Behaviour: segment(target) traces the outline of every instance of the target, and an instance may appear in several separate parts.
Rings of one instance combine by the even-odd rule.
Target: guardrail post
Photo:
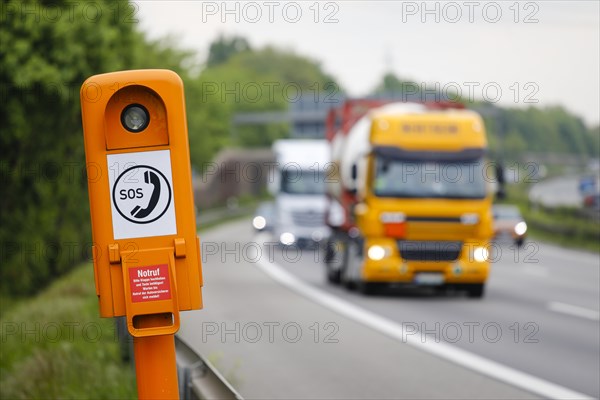
[[[244,400],[241,396],[209,362],[204,359],[176,336],[175,339],[175,345],[177,356],[177,370],[179,377],[179,391],[181,400],[218,399]]]

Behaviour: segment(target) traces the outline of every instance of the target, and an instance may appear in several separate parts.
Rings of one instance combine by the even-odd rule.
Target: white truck
[[[283,139],[275,142],[272,147],[276,161],[276,166],[273,176],[269,181],[269,191],[274,197],[274,220],[272,226],[274,237],[284,246],[296,245],[302,247],[316,247],[327,240],[331,230],[326,224],[325,217],[328,204],[326,197],[326,170],[330,162],[330,148],[327,140],[305,139]]]

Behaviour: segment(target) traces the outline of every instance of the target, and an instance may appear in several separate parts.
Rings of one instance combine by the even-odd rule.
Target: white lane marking
[[[273,262],[266,261],[261,258],[255,265],[262,269],[265,273],[275,280],[302,295],[350,319],[367,326],[392,338],[467,368],[539,395],[544,398],[559,399],[592,399],[591,397],[526,373],[519,371],[483,357],[442,342],[428,341],[421,341],[420,336],[405,330],[402,325],[325,292],[305,283],[286,271],[280,266]]]
[[[555,312],[588,319],[595,321],[600,321],[600,312],[594,310],[581,307],[564,303],[558,302],[549,302],[548,305],[548,309]]]

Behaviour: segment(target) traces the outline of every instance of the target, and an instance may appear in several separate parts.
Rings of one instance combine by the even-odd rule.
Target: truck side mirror
[[[354,182],[357,178],[357,165],[355,164],[353,164],[351,168],[351,177]]]

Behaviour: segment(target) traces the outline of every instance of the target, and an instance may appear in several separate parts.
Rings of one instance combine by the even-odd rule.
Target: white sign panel
[[[111,202],[112,220],[114,239],[126,239],[169,235],[177,233],[174,202],[170,150],[165,150],[132,153],[112,154],[107,156]]]

